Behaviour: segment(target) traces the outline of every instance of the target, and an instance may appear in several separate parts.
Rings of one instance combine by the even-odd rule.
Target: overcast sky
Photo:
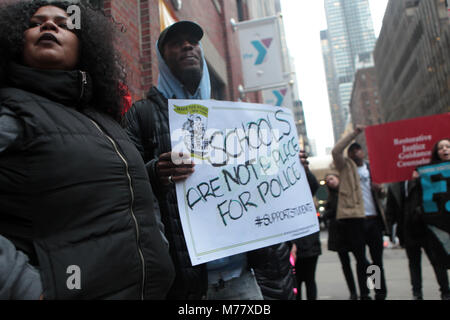
[[[304,106],[307,129],[309,138],[314,139],[316,143],[318,155],[323,156],[327,147],[332,147],[334,143],[325,74],[320,41],[320,31],[327,28],[324,5],[324,0],[281,0],[284,24],[289,52],[295,60],[295,70],[297,77],[299,94]],[[376,38],[378,36],[382,25],[382,21],[388,0],[369,0]]]

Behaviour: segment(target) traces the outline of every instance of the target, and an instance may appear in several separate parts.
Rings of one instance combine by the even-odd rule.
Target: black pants
[[[356,262],[357,275],[360,294],[361,298],[368,297],[370,292],[367,285],[367,270],[369,263],[366,257],[365,246],[365,218],[356,218],[354,219],[344,219],[340,220],[339,229],[340,234],[342,235],[342,239],[346,248],[354,255]]]
[[[421,248],[423,248],[433,268],[441,292],[441,296],[448,295],[450,294],[447,270],[439,261],[430,247],[430,243],[426,239],[418,241],[408,241],[405,246],[409,264],[409,268],[413,294],[415,296],[422,297],[422,280],[421,257]]]
[[[357,294],[355,282],[352,269],[351,266],[350,260],[350,256],[348,251],[339,251],[338,254],[341,264],[344,275],[350,294],[356,296]]]
[[[307,257],[303,258],[298,257],[295,265],[297,282],[297,290],[298,288],[297,301],[302,299],[301,289],[303,281],[305,283],[307,300],[317,300],[317,286],[315,280],[315,274],[318,260],[318,256],[311,257]]]
[[[386,299],[387,294],[387,290],[384,270],[383,265],[383,227],[382,223],[378,217],[376,218],[366,218],[364,226],[365,236],[365,240],[366,244],[369,248],[372,264],[378,266],[380,271],[380,287],[375,289],[375,298],[378,300],[382,300]]]

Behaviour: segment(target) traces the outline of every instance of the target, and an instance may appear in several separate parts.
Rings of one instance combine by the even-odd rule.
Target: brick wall
[[[140,13],[137,6],[139,1],[137,0],[129,0],[125,1],[117,0],[106,0],[104,3],[105,12],[107,15],[111,15],[118,24],[117,27],[121,31],[117,40],[117,47],[123,59],[128,77],[128,84],[130,92],[132,95],[133,101],[142,97],[144,88],[142,83],[143,69],[141,45],[140,41],[141,33],[140,18]]]

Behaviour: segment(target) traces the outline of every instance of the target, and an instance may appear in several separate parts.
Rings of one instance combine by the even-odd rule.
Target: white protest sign
[[[319,231],[319,225],[313,200],[304,169],[300,163],[298,139],[292,114],[289,109],[257,104],[227,102],[210,100],[169,100],[169,117],[171,130],[172,150],[187,152],[196,164],[195,173],[182,183],[177,183],[176,188],[179,212],[188,249],[192,264],[196,265],[217,259],[303,237]]]

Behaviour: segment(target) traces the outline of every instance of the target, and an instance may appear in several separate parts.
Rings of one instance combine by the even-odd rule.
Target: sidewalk
[[[318,300],[347,300],[350,295],[347,288],[337,253],[328,251],[327,246],[327,231],[321,231],[322,254],[319,258],[316,274],[316,281],[318,289]],[[412,300],[411,288],[407,257],[404,249],[387,249],[384,250],[384,265],[388,295],[387,300]],[[436,279],[431,264],[423,251],[422,260],[423,293],[425,300],[440,300],[440,294]],[[354,257],[351,255],[354,276],[356,282],[356,269]],[[370,255],[367,250],[368,259]],[[371,295],[373,298],[373,290]]]

